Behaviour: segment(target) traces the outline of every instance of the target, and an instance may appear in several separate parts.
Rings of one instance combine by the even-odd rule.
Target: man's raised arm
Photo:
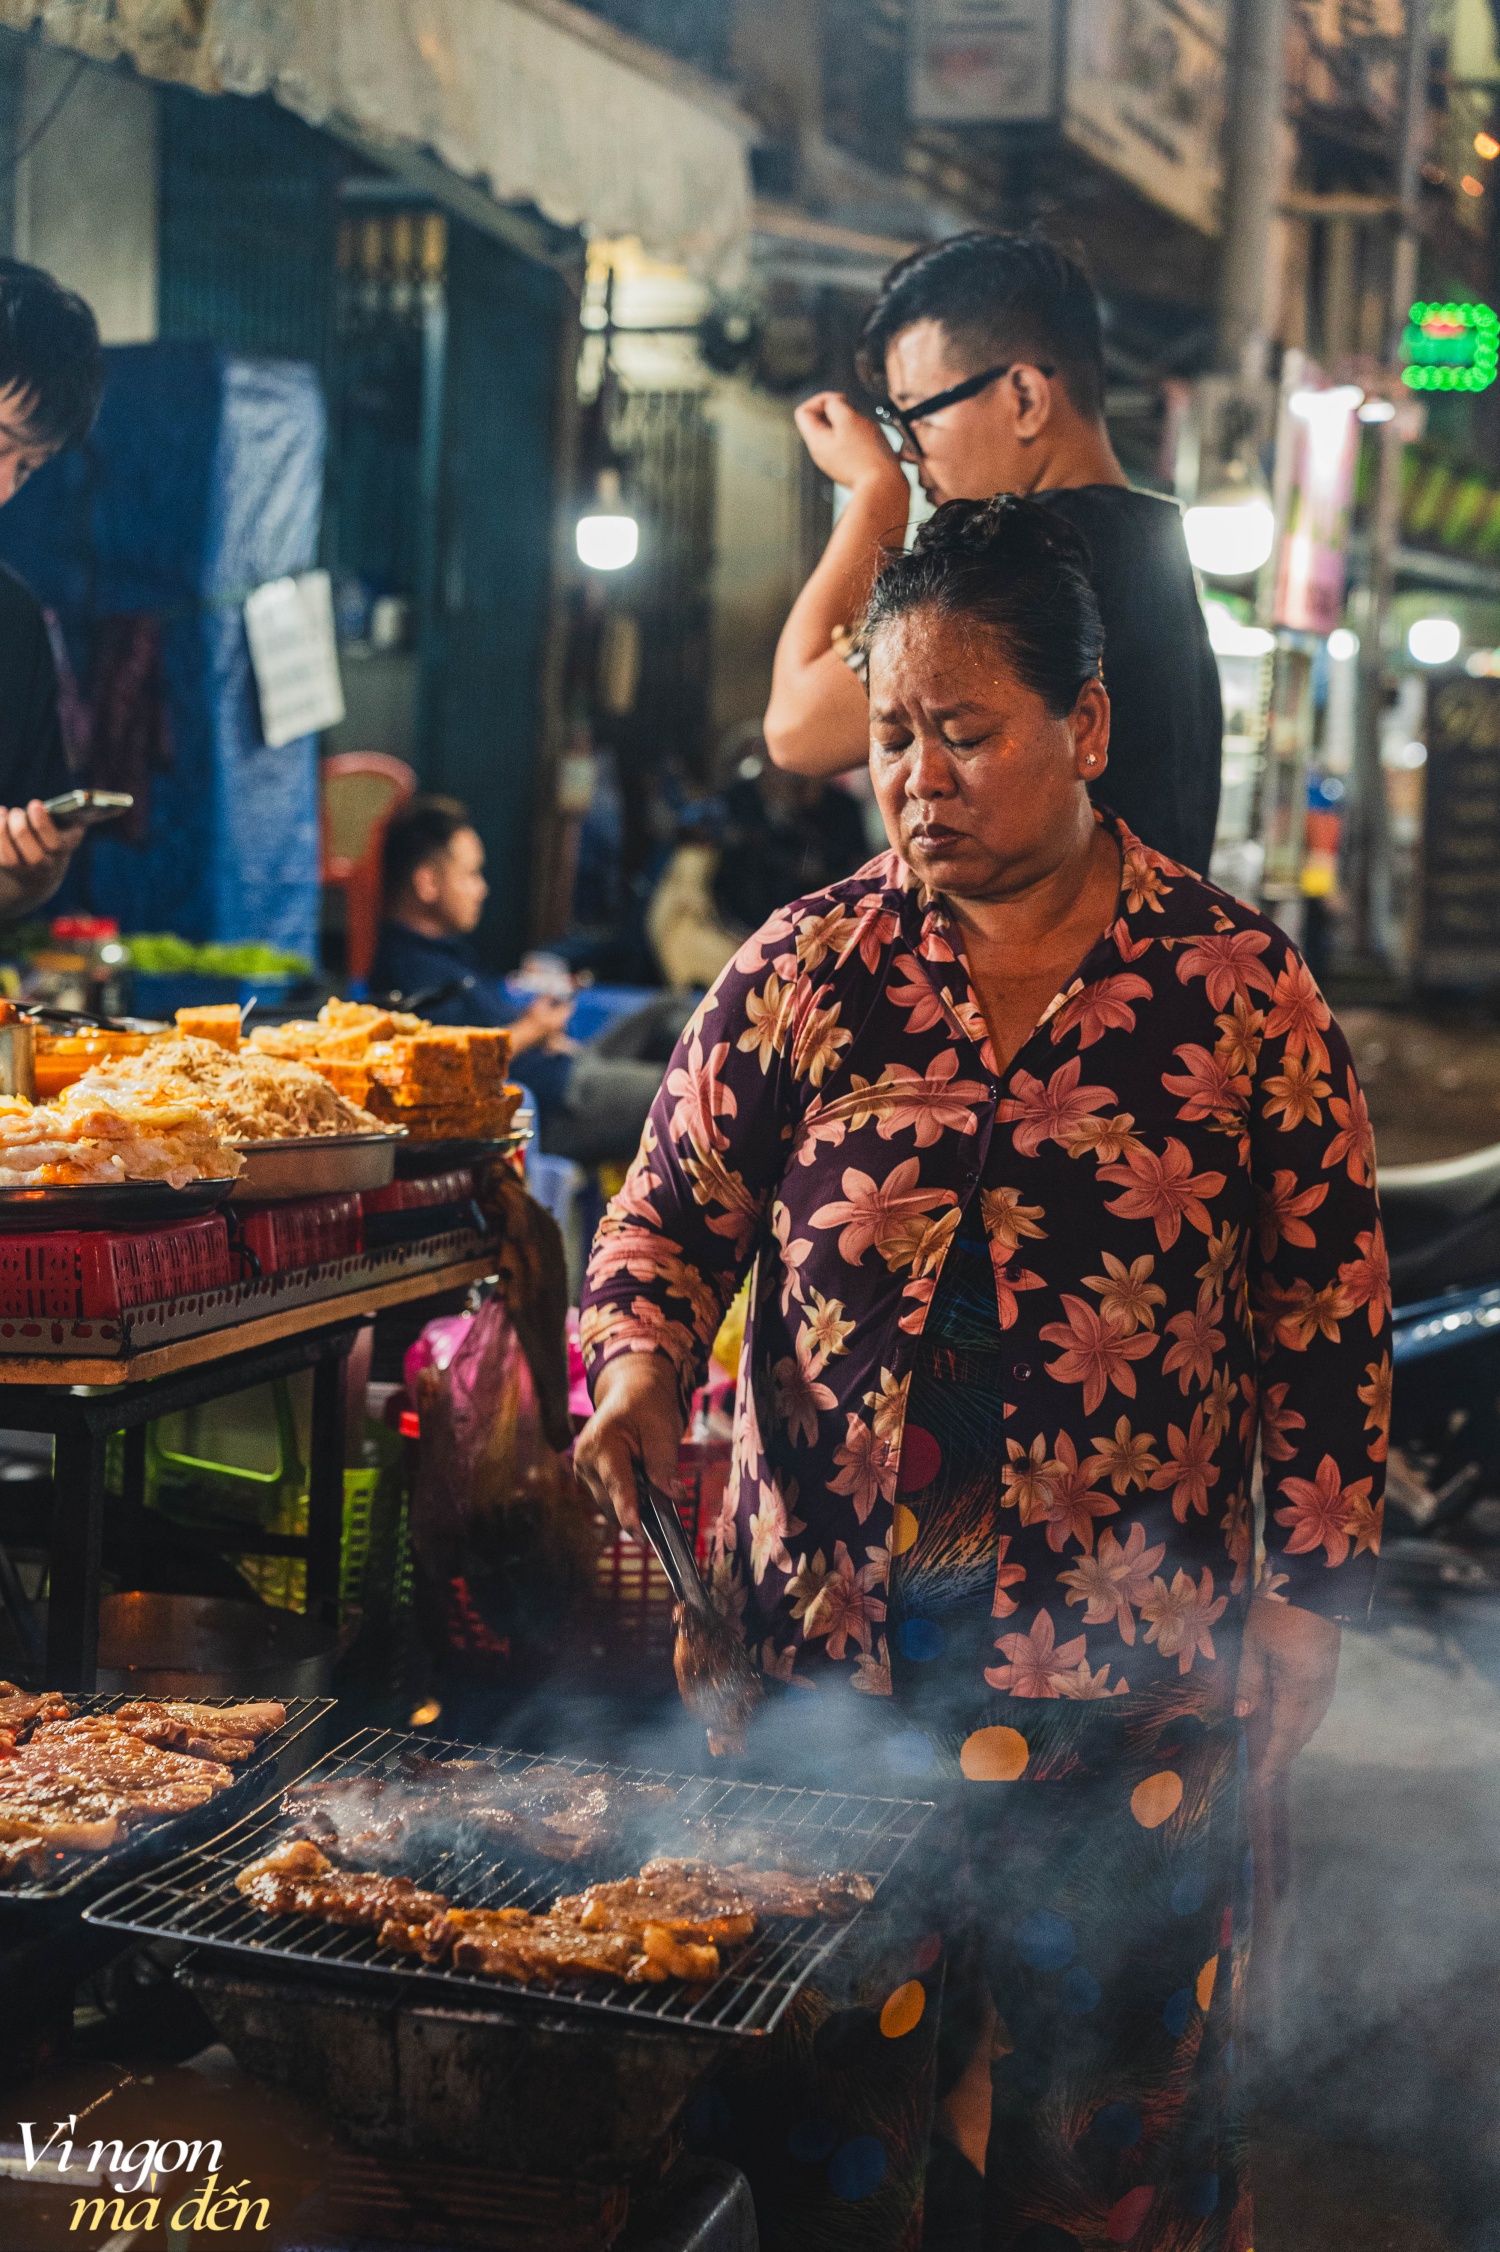
[[[881,550],[903,542],[910,500],[905,474],[877,424],[853,408],[841,393],[822,392],[796,410],[796,424],[818,470],[851,493],[819,563],[790,612],[777,646],[771,699],[764,720],[765,739],[774,764],[795,773],[822,777],[862,765],[868,753],[868,703],[863,685],[832,647],[835,628],[852,628],[863,610]]]

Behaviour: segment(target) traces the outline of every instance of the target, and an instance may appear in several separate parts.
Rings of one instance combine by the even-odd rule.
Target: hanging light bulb
[[[581,563],[591,570],[610,571],[625,568],[635,560],[639,549],[639,524],[623,503],[619,471],[607,467],[598,474],[595,508],[578,520],[575,532],[576,552]]]
[[[1184,529],[1190,558],[1197,569],[1212,578],[1241,578],[1259,570],[1271,554],[1275,533],[1275,513],[1262,479],[1237,459],[1227,464],[1221,481],[1185,512]]]
[[[1451,618],[1435,615],[1416,619],[1409,628],[1407,636],[1407,649],[1413,660],[1424,665],[1441,666],[1452,662],[1457,656],[1462,645],[1462,633],[1459,624]]]

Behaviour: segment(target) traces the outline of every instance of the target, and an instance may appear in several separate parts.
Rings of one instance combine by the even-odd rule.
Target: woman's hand
[[[1330,1705],[1335,1687],[1341,1640],[1340,1626],[1300,1607],[1254,1597],[1249,1605],[1236,1690],[1235,1717],[1248,1720],[1252,1779],[1264,1783],[1286,1768],[1316,1732]]]
[[[623,1528],[640,1539],[634,1466],[642,1465],[650,1482],[675,1501],[684,1496],[677,1468],[683,1420],[676,1377],[670,1365],[654,1353],[627,1353],[607,1364],[594,1385],[595,1413],[574,1444],[574,1463],[591,1495],[602,1505],[612,1509]]]
[[[899,462],[878,424],[851,406],[845,395],[830,390],[813,395],[795,410],[794,420],[816,468],[826,477],[851,490],[862,484],[881,483],[894,491],[907,483]]]

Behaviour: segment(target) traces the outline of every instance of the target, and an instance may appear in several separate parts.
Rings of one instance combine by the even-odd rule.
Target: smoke
[[[1392,2244],[1448,2246],[1455,2230],[1477,2252],[1500,2248],[1500,1653],[1500,1604],[1478,1596],[1404,1614],[1388,1603],[1373,1629],[1345,1633],[1337,1696],[1325,1724],[1290,1773],[1289,1864],[1272,1928],[1257,1928],[1259,2096],[1269,2189],[1282,2161],[1320,2171],[1329,2151],[1365,2152],[1382,2177]],[[1280,2243],[1263,2208],[1259,2235]],[[1312,2243],[1293,2227],[1285,2241]]]

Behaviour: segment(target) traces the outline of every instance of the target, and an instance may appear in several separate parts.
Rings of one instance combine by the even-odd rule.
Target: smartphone
[[[45,810],[60,827],[91,826],[118,818],[133,809],[134,799],[131,794],[79,788],[44,802]]]

